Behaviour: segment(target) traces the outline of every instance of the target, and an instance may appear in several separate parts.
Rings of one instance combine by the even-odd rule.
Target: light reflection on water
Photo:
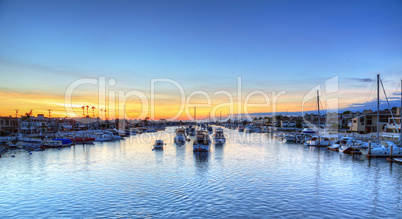
[[[48,150],[30,155],[25,150],[18,150],[4,155],[0,160],[0,207],[0,218],[29,216],[38,217],[116,217],[120,216],[137,217],[312,217],[400,217],[402,210],[401,190],[402,166],[386,163],[385,159],[367,159],[363,156],[357,155],[352,156],[330,151],[324,148],[308,147],[296,144],[260,143],[253,141],[241,142],[231,137],[225,145],[212,147],[210,152],[193,153],[191,142],[178,146],[172,144],[173,128],[169,128],[163,135],[169,141],[163,150],[152,151],[152,138],[146,143],[139,143],[138,139],[146,137],[140,135],[118,142],[97,143],[93,145],[79,145],[69,148]],[[224,129],[232,137],[237,135],[236,131]],[[162,137],[161,133],[155,133],[154,136]],[[11,154],[15,154],[16,158],[10,158]]]

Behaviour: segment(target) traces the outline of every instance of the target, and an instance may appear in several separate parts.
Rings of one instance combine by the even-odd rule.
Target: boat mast
[[[320,113],[319,98],[319,90],[317,90],[317,97],[318,111],[318,130],[320,127]]]
[[[196,124],[196,105],[194,108],[194,118]]]
[[[380,76],[381,75],[377,74],[377,139],[379,142],[379,120],[380,122],[379,118],[380,116],[379,107],[379,86]]]

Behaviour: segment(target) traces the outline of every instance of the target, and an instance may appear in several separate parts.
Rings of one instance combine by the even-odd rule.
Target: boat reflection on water
[[[195,169],[198,175],[202,176],[204,178],[209,173],[210,157],[209,152],[194,152]]]
[[[209,161],[209,152],[194,152],[194,156],[195,158],[196,164],[199,163],[204,163]]]
[[[153,150],[153,151],[155,155],[155,163],[158,164],[163,164],[164,156],[164,150]]]

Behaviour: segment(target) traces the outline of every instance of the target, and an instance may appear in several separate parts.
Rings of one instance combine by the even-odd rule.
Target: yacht
[[[371,151],[368,149],[369,143],[366,143],[360,151],[364,155],[372,157],[390,157],[391,153],[391,145],[393,148],[392,153],[393,157],[402,157],[402,148],[396,145],[393,142],[385,141],[379,144],[371,143]]]
[[[224,135],[223,130],[222,128],[216,128],[213,137],[215,144],[224,144],[226,141],[226,139]]]
[[[177,128],[176,131],[176,137],[174,138],[174,142],[177,144],[184,144],[186,141],[186,135],[185,128]]]
[[[99,133],[95,133],[95,142],[96,142],[112,141],[113,139],[113,137],[111,135],[107,134]]]
[[[193,151],[209,151],[210,149],[210,145],[211,143],[209,135],[209,132],[205,130],[198,130],[196,134],[196,138],[193,144]]]
[[[317,132],[310,128],[304,128],[302,132],[301,133],[296,135],[295,137],[295,141],[299,143],[304,143],[311,139]]]
[[[352,137],[341,137],[330,146],[328,146],[326,147],[330,150],[336,151],[340,151],[339,150],[342,146],[346,146],[349,142],[353,141],[355,139]]]
[[[330,139],[328,137],[314,136],[312,138],[306,141],[305,145],[308,146],[329,146],[330,144]]]
[[[345,153],[348,154],[361,154],[360,149],[363,148],[365,143],[363,141],[354,139],[355,138],[348,138],[345,143],[341,142],[341,147],[339,148],[339,152]]]

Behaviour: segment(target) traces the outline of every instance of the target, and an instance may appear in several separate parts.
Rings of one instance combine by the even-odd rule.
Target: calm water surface
[[[350,156],[322,148],[308,147],[296,144],[258,143],[259,137],[267,140],[266,134],[257,134],[246,136],[242,143],[238,140],[236,131],[224,129],[231,137],[224,146],[213,146],[209,153],[193,153],[191,142],[179,147],[172,143],[174,128],[168,128],[166,132],[155,133],[150,137],[165,138],[170,134],[169,141],[162,151],[152,151],[153,142],[139,143],[151,139],[146,135],[133,136],[119,142],[98,143],[84,146],[80,145],[59,150],[51,149],[29,155],[25,150],[14,150],[4,155],[0,160],[0,218],[15,217],[166,217],[174,218],[193,217],[252,217],[256,218],[267,217],[355,218],[370,217],[402,218],[402,166],[388,163],[383,159],[368,159],[359,155]],[[11,153],[17,156],[11,159]]]

